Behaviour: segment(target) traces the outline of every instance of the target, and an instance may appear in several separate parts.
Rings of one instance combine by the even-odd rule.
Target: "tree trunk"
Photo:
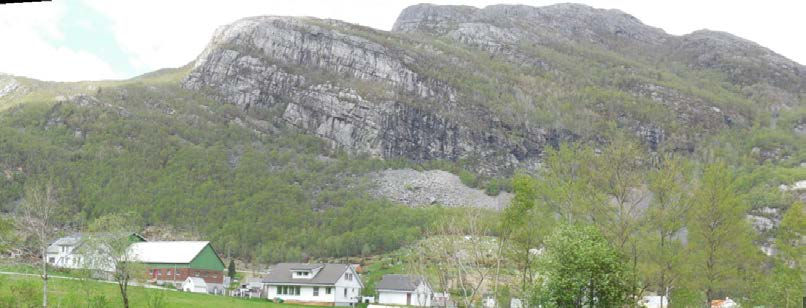
[[[123,307],[125,308],[129,308],[129,304],[126,287],[126,282],[121,282],[119,283],[119,287],[121,294],[123,303]]]
[[[47,294],[48,290],[48,285],[47,262],[47,246],[43,245],[42,248],[42,268],[43,290],[43,307],[47,307],[48,305],[48,298]]]

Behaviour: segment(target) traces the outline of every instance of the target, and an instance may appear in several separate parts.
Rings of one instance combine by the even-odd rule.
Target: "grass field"
[[[138,287],[129,287],[131,307],[214,307],[218,308],[243,307],[301,308],[308,306],[272,303],[264,299],[247,299],[201,294],[195,294],[169,290],[149,289]],[[122,307],[122,301],[116,284],[89,280],[49,279],[49,307]],[[27,276],[0,275],[0,307],[41,307],[42,295],[42,284],[40,278]]]

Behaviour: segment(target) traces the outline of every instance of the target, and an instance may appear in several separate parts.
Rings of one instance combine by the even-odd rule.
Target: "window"
[[[280,295],[300,295],[301,290],[301,286],[278,286],[277,289],[277,294]]]
[[[330,287],[327,287],[325,290],[327,295],[332,294],[332,288]]]
[[[313,287],[313,296],[319,296],[319,287]]]
[[[345,288],[344,291],[344,295],[346,298],[347,294],[347,288]]]
[[[194,273],[195,277],[201,277],[198,275],[200,275],[198,271],[197,271],[195,272]]]
[[[352,281],[353,279],[353,275],[350,273],[346,273],[345,275],[345,279],[349,281]]]
[[[55,261],[55,257],[49,257],[48,259],[49,261],[47,262],[51,263],[54,263]]]
[[[172,270],[170,269],[168,269],[166,273],[167,277],[168,276],[172,275]]]

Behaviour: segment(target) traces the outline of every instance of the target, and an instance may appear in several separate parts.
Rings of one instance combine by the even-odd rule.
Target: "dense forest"
[[[212,240],[219,249],[244,259],[265,264],[278,261],[366,254],[393,250],[420,237],[423,227],[437,217],[455,212],[449,209],[401,207],[367,194],[367,180],[361,176],[371,171],[408,166],[421,168],[429,167],[406,162],[351,157],[330,149],[318,138],[297,133],[277,134],[260,133],[239,122],[248,116],[232,106],[217,104],[172,85],[151,85],[135,82],[129,85],[97,88],[93,97],[76,98],[86,105],[63,102],[34,101],[4,111],[0,116],[0,146],[5,174],[0,191],[4,212],[13,214],[23,198],[26,185],[40,186],[50,182],[57,188],[64,233],[83,230],[94,218],[111,213],[133,212],[142,216],[144,226],[171,226],[186,233]],[[452,168],[453,164],[435,162],[430,165]]]

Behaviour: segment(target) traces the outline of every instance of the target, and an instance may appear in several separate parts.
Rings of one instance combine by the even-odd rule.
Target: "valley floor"
[[[129,287],[131,307],[214,307],[218,308],[237,307],[299,308],[308,307],[299,305],[271,303],[264,299],[248,299],[202,294],[189,293],[170,290],[146,289],[139,287]],[[116,284],[91,280],[83,281],[63,277],[57,278],[52,275],[49,284],[49,305],[55,307],[115,307],[120,306],[121,297]],[[21,274],[1,274],[0,279],[0,307],[35,307],[41,305],[42,298],[42,282],[39,278]]]

